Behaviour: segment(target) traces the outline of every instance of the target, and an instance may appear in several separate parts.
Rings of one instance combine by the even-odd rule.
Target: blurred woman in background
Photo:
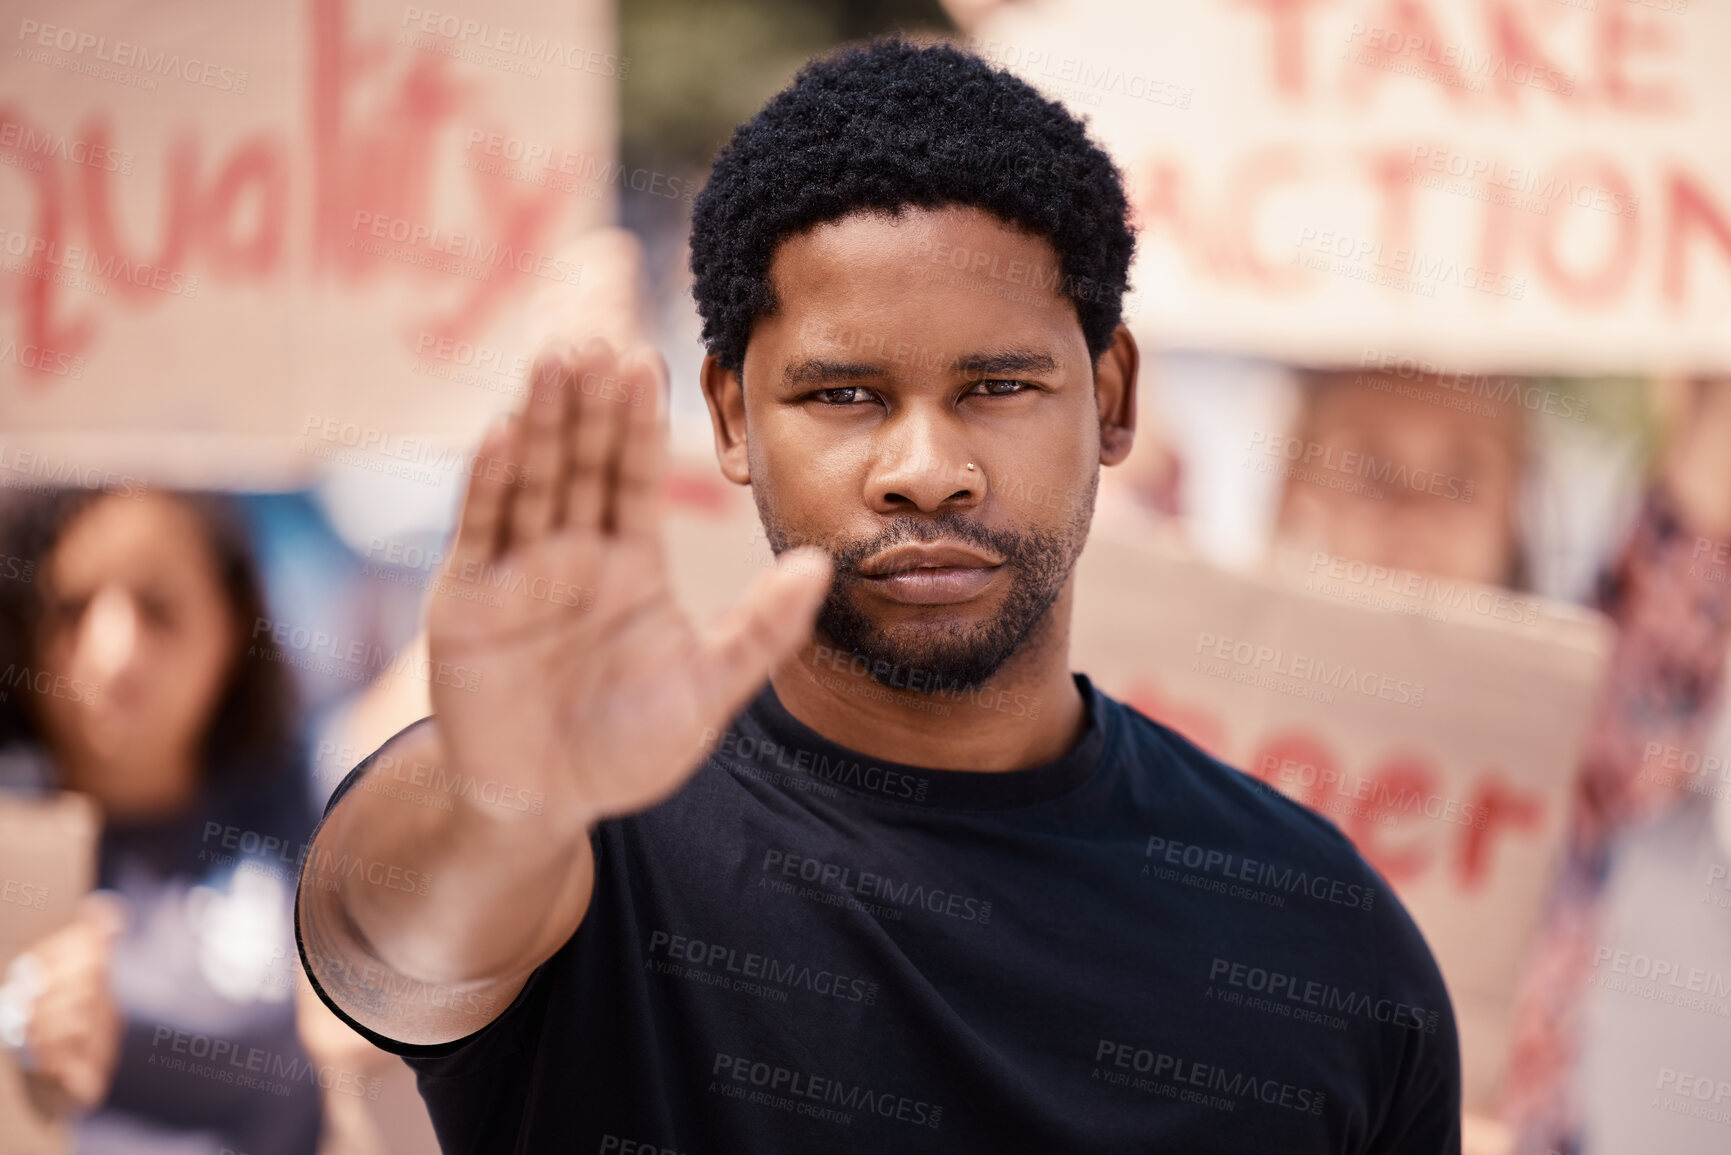
[[[71,1101],[89,1111],[76,1131],[79,1153],[312,1155],[319,1137],[321,1077],[297,1039],[295,991],[299,970],[290,921],[297,860],[313,825],[295,730],[292,683],[274,646],[245,525],[232,502],[214,495],[72,490],[41,496],[14,495],[0,512],[0,553],[23,560],[28,580],[0,581],[0,668],[31,671],[31,680],[9,679],[0,703],[0,788],[79,791],[96,801],[104,819],[97,864],[98,886],[120,897],[111,908],[88,901],[76,922],[30,948],[44,979],[26,1033],[27,1059]],[[36,685],[82,687],[77,694],[36,693]]]
[[[1410,379],[1368,370],[1312,370],[1301,373],[1302,401],[1293,436],[1284,444],[1280,462],[1288,467],[1277,513],[1276,546],[1313,551],[1438,577],[1523,589],[1528,585],[1518,517],[1522,480],[1527,467],[1526,411],[1517,405],[1486,403],[1451,390],[1433,377]]]

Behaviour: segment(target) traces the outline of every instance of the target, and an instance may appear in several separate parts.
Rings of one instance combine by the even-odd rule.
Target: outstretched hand
[[[662,542],[661,492],[666,466],[666,366],[654,349],[640,346],[621,356],[604,340],[590,339],[579,349],[556,345],[537,360],[531,391],[519,413],[487,436],[472,467],[457,540],[427,618],[434,668],[464,667],[466,677],[435,681],[431,693],[450,770],[546,795],[545,813],[573,834],[601,818],[646,808],[670,794],[697,768],[704,731],[723,729],[777,665],[805,642],[834,571],[827,553],[811,546],[789,551],[711,628],[699,632],[672,598]]]

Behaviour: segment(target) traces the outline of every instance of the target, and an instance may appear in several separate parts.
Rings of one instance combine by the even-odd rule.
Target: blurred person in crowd
[[[1283,477],[1275,528],[1275,544],[1443,578],[1526,588],[1518,512],[1526,456],[1525,407],[1448,385],[1433,374],[1404,377],[1378,370],[1302,370],[1300,411],[1290,436],[1260,439],[1255,447]]]
[[[1723,1111],[1731,1073],[1731,1038],[1724,1016],[1726,976],[1731,976],[1731,930],[1722,881],[1731,876],[1731,753],[1723,713],[1727,653],[1731,638],[1731,381],[1705,378],[1668,383],[1657,395],[1668,402],[1662,451],[1633,532],[1598,584],[1597,604],[1619,627],[1602,705],[1593,718],[1572,805],[1565,855],[1517,1012],[1515,1050],[1505,1110],[1524,1155],[1614,1155],[1637,1148],[1696,1155],[1726,1150],[1724,1122],[1692,1116],[1694,1107]],[[1651,970],[1656,959],[1681,971],[1669,979]],[[1693,1101],[1702,1085],[1710,1101]]]
[[[1725,580],[1731,537],[1731,384],[1695,379],[1672,388],[1662,460],[1626,541],[1599,582],[1594,601],[1618,629],[1601,708],[1594,712],[1572,800],[1565,851],[1519,996],[1504,1113],[1523,1155],[1616,1153],[1674,1123],[1650,1105],[1661,1072],[1716,1071],[1731,1077],[1731,1041],[1718,1018],[1629,996],[1594,1004],[1594,977],[1612,977],[1615,958],[1672,959],[1710,975],[1731,975],[1731,939],[1711,923],[1722,912],[1703,908],[1714,862],[1731,864],[1731,848],[1713,837],[1717,781],[1661,768],[1728,752],[1712,744],[1723,696],[1726,651],[1731,642],[1731,587]],[[1267,448],[1285,472],[1275,543],[1441,577],[1523,588],[1525,566],[1517,511],[1525,457],[1523,408],[1471,397],[1438,382],[1343,370],[1304,372],[1301,408],[1291,436]],[[1721,1150],[1715,1124],[1668,1136],[1664,1150],[1675,1155]]]
[[[691,261],[708,352],[699,375],[724,476],[750,488],[778,565],[702,631],[675,604],[662,541],[668,383],[659,353],[600,341],[544,349],[519,412],[484,438],[427,625],[433,711],[351,771],[327,808],[296,898],[301,955],[320,994],[360,1032],[412,1065],[446,1151],[1088,1151],[1459,1152],[1461,1086],[1455,1017],[1435,962],[1411,918],[1337,829],[1102,692],[1068,664],[1075,564],[1088,535],[1101,468],[1125,461],[1136,433],[1139,355],[1120,308],[1134,243],[1121,173],[1065,108],[968,52],[886,39],[815,61],[733,135],[694,205]],[[1375,993],[1400,1021],[1363,1016],[1334,1030],[1240,1005],[1266,965]],[[389,866],[397,882],[351,879],[322,865],[357,858]],[[407,772],[442,786],[443,804],[390,789]],[[477,597],[488,573],[520,576],[492,603]]]
[[[247,531],[237,508],[222,496],[140,490],[12,494],[0,512],[0,553],[26,561],[29,580],[0,581],[0,667],[44,674],[30,683],[13,679],[0,705],[0,785],[15,790],[72,789],[95,800],[103,817],[97,864],[98,884],[112,901],[88,900],[77,921],[28,949],[44,980],[26,1031],[27,1058],[85,1112],[76,1131],[80,1155],[312,1154],[319,1136],[321,1079],[297,1038],[291,902],[295,863],[312,826],[295,726],[294,694],[282,656],[255,624],[268,620]],[[32,692],[30,685],[69,686],[68,693]]]

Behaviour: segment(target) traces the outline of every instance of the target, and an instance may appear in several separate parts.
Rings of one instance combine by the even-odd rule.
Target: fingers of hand
[[[43,982],[51,987],[66,976],[76,974],[91,966],[106,966],[114,938],[118,933],[118,927],[110,925],[106,916],[95,913],[96,907],[80,909],[79,917],[36,943],[29,952],[35,958]]]
[[[82,1033],[100,1020],[100,1013],[112,1014],[113,1002],[109,986],[109,972],[115,942],[125,927],[126,909],[114,896],[99,891],[81,899],[75,920],[36,945],[30,952],[36,963],[41,987],[32,1005],[29,1036],[34,1047],[39,1040],[52,1041]]]
[[[561,476],[564,460],[572,377],[588,370],[588,360],[566,347],[554,346],[538,357],[523,411],[522,484],[511,498],[510,532],[513,542],[531,541],[557,527],[564,515]]]
[[[84,958],[57,958],[49,975],[47,987],[33,1005],[26,1045],[42,1073],[59,1084],[69,1097],[83,1107],[92,1107],[103,1098],[118,1050],[122,1020],[108,986],[106,954],[86,954]],[[106,934],[92,934],[91,938],[106,938]]]
[[[476,454],[462,511],[457,541],[450,560],[452,572],[463,562],[486,563],[502,552],[509,494],[515,477],[514,462],[520,459],[521,449],[516,443],[521,430],[514,421],[501,419],[490,429]]]
[[[818,608],[830,587],[833,576],[833,562],[825,551],[809,545],[782,553],[774,570],[759,577],[741,601],[726,612],[708,632],[696,673],[700,698],[713,717],[730,716],[747,700],[774,667],[809,638]]]
[[[68,1098],[81,1109],[89,1109],[100,1103],[105,1096],[118,1050],[117,1040],[111,1041],[86,1033],[73,1038],[47,1043],[31,1043],[39,1072],[59,1086]]]
[[[619,451],[620,432],[624,422],[622,398],[629,401],[629,389],[624,380],[621,362],[602,341],[586,342],[580,373],[573,382],[575,420],[567,431],[565,470],[562,478],[567,527],[579,531],[601,531],[604,527],[610,505],[608,492]],[[607,355],[586,355],[597,347]]]
[[[607,528],[623,536],[654,536],[660,532],[660,497],[666,468],[668,404],[668,372],[664,359],[652,346],[639,346],[626,357],[621,366],[621,377],[629,391],[624,410],[611,507],[606,520]]]
[[[506,551],[561,529],[655,534],[658,530],[659,496],[665,469],[668,370],[662,357],[649,345],[636,346],[623,358],[602,338],[590,338],[578,349],[566,344],[551,344],[536,360],[529,393],[511,422],[490,432],[480,448],[471,476],[452,562],[490,561]]]

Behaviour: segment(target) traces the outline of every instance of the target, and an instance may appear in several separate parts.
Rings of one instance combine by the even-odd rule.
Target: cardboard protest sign
[[[40,800],[0,792],[0,975],[23,950],[72,921],[78,900],[94,886],[99,819],[94,805],[82,795],[61,794]],[[10,1052],[0,1050],[0,1147],[9,1155],[46,1155],[71,1150],[67,1128],[44,1101],[39,1085],[22,1070]]]
[[[567,247],[609,217],[619,188],[635,179],[614,162],[614,87],[630,67],[613,46],[611,5],[595,0],[463,0],[427,6],[372,0],[305,0],[262,6],[175,0],[140,7],[67,0],[11,7],[0,38],[0,348],[0,481],[8,485],[179,483],[261,488],[298,481],[345,454],[442,471],[458,470],[487,420],[524,388],[532,355],[526,305],[536,288],[583,286],[586,262]]]
[[[999,4],[971,30],[970,45],[1082,115],[1125,172],[1142,231],[1131,312],[1142,337],[1161,346],[1267,355],[1287,361],[1336,364],[1426,363],[1444,373],[1731,370],[1731,157],[1723,127],[1730,108],[1731,6],[1687,0],[1490,0],[1478,5],[1424,0],[1056,0],[1041,4]]]
[[[1608,624],[1595,614],[1504,590],[1386,571],[1339,559],[1306,557],[1292,576],[1245,577],[1189,558],[1172,546],[1116,534],[1097,526],[1078,565],[1070,663],[1107,691],[1332,820],[1386,878],[1420,925],[1445,974],[1460,1024],[1469,1110],[1489,1111],[1506,1059],[1511,1000],[1563,835],[1566,800],[1610,645]],[[705,487],[700,462],[681,466],[689,494],[669,506],[668,553],[680,599],[703,621],[731,605],[752,578],[774,561],[748,493],[716,478]]]

